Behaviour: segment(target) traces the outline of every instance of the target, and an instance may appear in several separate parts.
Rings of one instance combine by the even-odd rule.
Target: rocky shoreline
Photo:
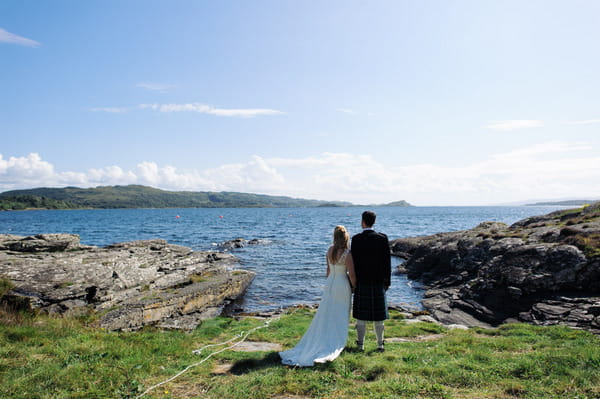
[[[391,254],[406,259],[400,271],[425,284],[424,306],[435,320],[445,325],[494,326],[510,322],[525,322],[540,325],[563,324],[600,334],[600,202],[583,208],[566,210],[524,219],[510,226],[495,222],[485,222],[470,230],[392,240]],[[133,331],[147,325],[188,330],[194,329],[202,320],[220,315],[227,306],[242,296],[254,277],[254,273],[236,268],[238,259],[228,252],[249,245],[265,244],[262,240],[235,239],[219,244],[219,251],[196,251],[158,239],[120,243],[100,248],[81,244],[78,236],[69,234],[43,234],[27,237],[0,234],[0,277],[10,280],[16,286],[0,299],[10,306],[57,314],[78,315],[93,311],[99,315],[98,326],[111,330]]]
[[[436,319],[445,324],[461,324],[471,326],[494,326],[509,322],[525,322],[540,325],[562,324],[600,334],[600,202],[581,208],[554,212],[547,215],[527,218],[509,226],[503,223],[485,222],[470,230],[394,240],[390,243],[392,254],[406,259],[403,268],[409,278],[421,281],[427,286],[423,305]]]
[[[0,276],[10,280],[15,287],[1,299],[13,307],[32,309],[43,312],[73,315],[83,314],[92,310],[100,313],[99,326],[111,330],[132,331],[147,325],[153,325],[164,328],[193,329],[203,320],[219,315],[225,306],[242,295],[253,279],[255,273],[235,268],[238,259],[231,254],[213,251],[193,251],[186,247],[171,244],[159,239],[120,243],[101,248],[80,244],[79,236],[70,234],[42,234],[35,236],[25,237],[10,235],[0,235]]]

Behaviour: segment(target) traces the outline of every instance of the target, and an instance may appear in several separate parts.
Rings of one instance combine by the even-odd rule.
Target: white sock
[[[376,333],[378,347],[382,347],[384,343],[384,321],[375,321],[374,324],[375,333]]]
[[[366,321],[356,319],[357,342],[359,345],[363,345],[365,336],[366,334]]]

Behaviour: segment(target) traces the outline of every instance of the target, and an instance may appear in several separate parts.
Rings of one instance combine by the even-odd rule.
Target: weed
[[[15,287],[14,285],[8,278],[0,276],[0,297],[4,296],[6,294]]]

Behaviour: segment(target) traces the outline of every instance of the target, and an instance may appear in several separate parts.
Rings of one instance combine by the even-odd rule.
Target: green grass
[[[4,296],[6,294],[15,287],[13,283],[7,278],[2,276],[0,276],[0,297]]]
[[[276,352],[240,352],[224,351],[169,383],[150,392],[145,398],[323,398],[600,398],[600,338],[589,333],[562,327],[539,327],[521,324],[507,325],[497,329],[448,330],[430,323],[407,324],[398,313],[391,312],[392,318],[386,322],[386,337],[412,337],[441,334],[437,340],[387,343],[385,353],[376,353],[373,332],[368,331],[365,353],[353,351],[355,332],[350,330],[348,348],[333,362],[309,368],[282,367]],[[0,313],[0,398],[134,398],[149,387],[167,379],[221,347],[211,348],[198,356],[191,352],[207,344],[222,342],[264,323],[260,320],[248,319],[216,318],[205,322],[193,332],[165,331],[149,328],[132,333],[109,332],[93,327],[93,317],[75,319]],[[296,343],[308,326],[313,313],[307,309],[298,309],[252,333],[247,340],[277,342],[288,348]],[[219,364],[229,364],[233,367],[227,374],[214,374],[213,367]]]
[[[208,279],[200,275],[196,274],[192,274],[190,277],[190,281],[193,283],[198,283],[208,281]]]

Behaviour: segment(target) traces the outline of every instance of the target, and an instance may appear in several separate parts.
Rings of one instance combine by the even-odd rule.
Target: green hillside
[[[61,200],[57,200],[49,198],[32,195],[18,195],[16,196],[9,196],[0,198],[0,210],[15,210],[38,209],[75,209],[79,207],[71,203]]]
[[[57,188],[40,188],[8,191],[0,194],[0,210],[39,209],[65,209],[88,208],[112,209],[125,208],[197,208],[260,207],[306,207],[329,206],[352,206],[347,202],[336,202],[300,199],[288,197],[231,192],[180,192],[166,191],[150,187],[138,185],[108,186],[84,189],[75,187]]]

